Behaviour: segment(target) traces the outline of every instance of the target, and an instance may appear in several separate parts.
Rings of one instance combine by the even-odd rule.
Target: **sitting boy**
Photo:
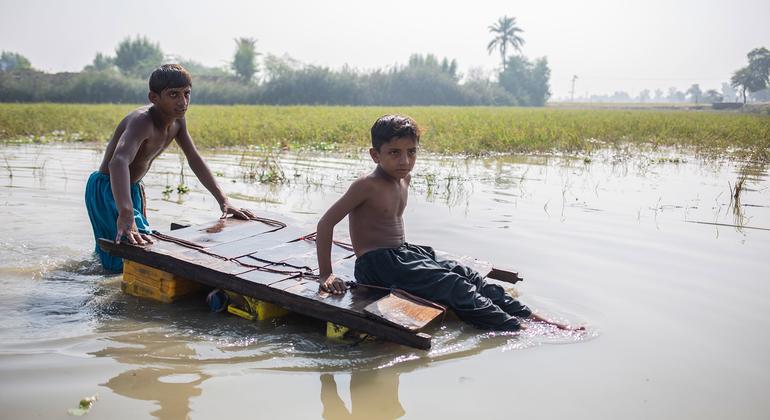
[[[548,323],[563,329],[571,327],[542,318],[510,296],[498,285],[487,283],[477,272],[456,262],[437,259],[432,248],[406,243],[402,216],[407,202],[409,185],[418,150],[420,130],[412,118],[396,115],[387,115],[378,119],[371,128],[372,146],[370,154],[377,167],[368,175],[355,180],[344,195],[328,209],[318,223],[316,236],[321,290],[335,294],[343,294],[346,289],[345,283],[333,275],[330,255],[334,226],[347,215],[349,219],[349,231],[356,256],[355,277],[358,282],[387,288],[394,287],[446,306],[453,310],[460,319],[485,330],[516,331],[526,327],[519,322],[519,318],[528,318]]]
[[[224,216],[231,214],[236,217],[246,219],[254,216],[247,210],[233,208],[195,147],[186,126],[185,114],[188,108],[192,86],[190,74],[182,66],[175,64],[166,64],[154,70],[149,79],[149,99],[152,104],[137,109],[131,112],[120,122],[108,144],[99,170],[91,174],[88,180],[85,193],[85,201],[96,241],[100,238],[114,239],[118,243],[124,236],[129,243],[139,245],[154,242],[149,235],[151,231],[146,218],[144,190],[141,180],[148,171],[154,159],[158,156],[175,140],[187,159],[192,170],[203,185],[217,200]],[[96,250],[105,269],[117,272],[122,271],[123,263],[121,258],[112,256],[100,249],[97,241]]]

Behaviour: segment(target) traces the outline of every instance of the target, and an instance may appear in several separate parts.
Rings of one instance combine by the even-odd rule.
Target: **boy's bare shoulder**
[[[371,174],[361,176],[351,183],[348,190],[352,192],[370,192],[377,187],[378,182],[376,178]]]
[[[121,122],[120,125],[126,128],[130,128],[137,131],[143,131],[152,130],[154,126],[152,118],[149,111],[149,107],[145,106],[136,109],[127,114]]]

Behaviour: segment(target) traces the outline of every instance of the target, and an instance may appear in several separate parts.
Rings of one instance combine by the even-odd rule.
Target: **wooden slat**
[[[234,258],[254,253],[267,248],[271,248],[288,242],[296,239],[307,233],[295,228],[288,227],[275,231],[267,232],[214,246],[209,248],[208,251],[228,258]]]
[[[258,221],[251,221],[232,218],[227,218],[204,224],[192,226],[185,228],[172,231],[166,234],[171,237],[191,242],[203,247],[211,247],[216,245],[257,235],[278,229],[277,227],[268,225]]]
[[[502,269],[497,268],[493,268],[488,275],[489,278],[513,284],[523,280],[518,273]]]
[[[244,280],[253,283],[268,286],[290,277],[291,275],[268,272],[256,269],[242,274],[237,275],[236,279],[240,280]],[[253,297],[259,298],[257,295]]]
[[[325,292],[319,290],[318,284],[305,283],[300,286],[286,288],[285,291],[296,295],[314,299],[336,308],[340,311],[347,312],[361,316],[365,316],[363,311],[366,306],[387,295],[387,291],[368,288],[354,288],[348,289],[343,295],[336,295]]]
[[[418,303],[411,300],[392,293],[368,305],[363,309],[365,313],[407,329],[414,331],[421,329],[442,315],[443,311],[437,308]]]

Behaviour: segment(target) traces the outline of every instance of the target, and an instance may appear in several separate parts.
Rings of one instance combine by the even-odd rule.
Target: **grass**
[[[748,154],[761,160],[770,160],[770,116],[728,112],[663,110],[461,107],[416,107],[232,106],[193,105],[188,113],[188,126],[197,146],[207,148],[250,146],[269,149],[347,150],[368,147],[369,128],[376,118],[386,113],[404,113],[413,117],[426,130],[420,144],[425,150],[442,153],[465,153],[470,154],[548,152],[588,153],[597,149],[619,147],[630,144],[654,147],[686,147],[698,153],[717,154]],[[118,122],[136,105],[20,104],[0,104],[0,142],[107,141]]]

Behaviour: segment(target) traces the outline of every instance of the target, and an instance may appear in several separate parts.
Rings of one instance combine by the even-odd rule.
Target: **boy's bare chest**
[[[374,213],[379,217],[389,218],[402,216],[408,200],[408,187],[400,187],[398,188],[389,188],[376,194],[367,204],[368,210],[366,211]]]
[[[144,142],[137,153],[137,157],[141,157],[145,160],[151,161],[166,149],[174,138],[177,130],[169,130],[166,132],[158,130]]]

